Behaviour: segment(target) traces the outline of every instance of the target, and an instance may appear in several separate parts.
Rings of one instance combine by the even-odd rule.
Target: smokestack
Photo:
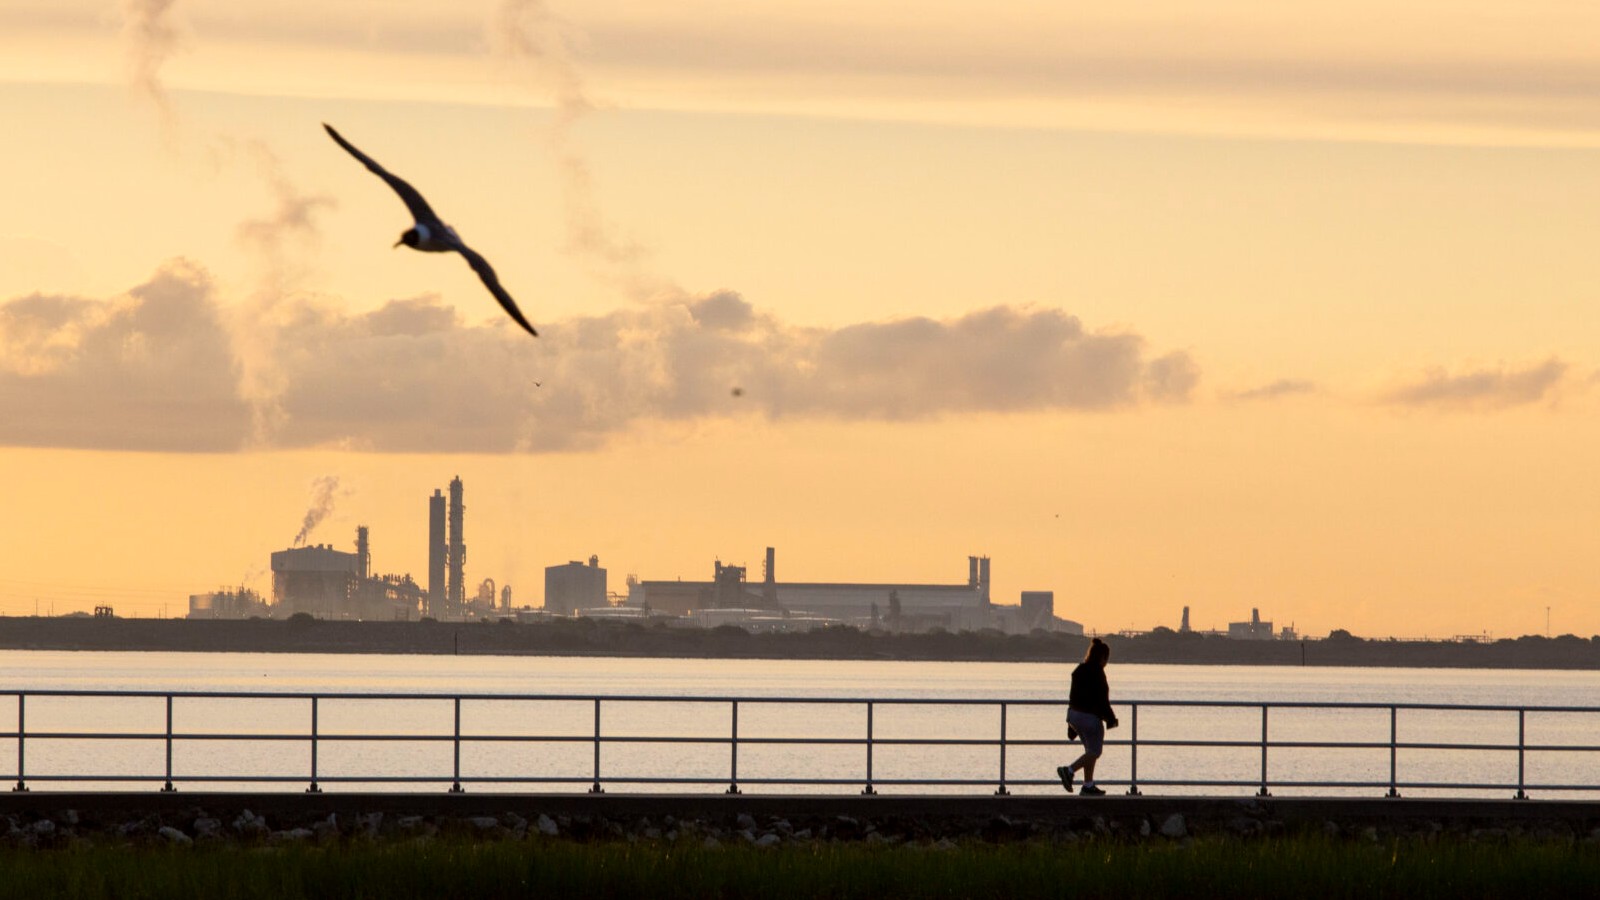
[[[976,588],[979,584],[978,567],[978,558],[975,556],[969,556],[969,575],[968,586]]]
[[[447,552],[446,539],[446,512],[445,497],[436,488],[429,500],[428,571],[428,615],[437,615],[443,608],[445,600],[445,577]]]
[[[588,562],[589,567],[594,568],[598,568],[598,564],[599,560],[597,555],[591,555]]]
[[[775,548],[769,546],[766,549],[764,568],[764,580],[766,584],[770,585],[775,583]]]
[[[463,532],[464,516],[463,489],[461,480],[458,475],[450,482],[448,521],[449,536],[447,600],[452,614],[459,613],[465,602],[465,583],[464,574],[465,548]]]
[[[359,578],[364,581],[370,577],[371,567],[371,560],[368,527],[363,525],[357,527],[357,550]]]
[[[1260,623],[1259,612],[1258,608],[1252,608],[1251,622],[1252,626],[1259,626]]]
[[[982,599],[987,603],[990,598],[990,562],[989,557],[985,556],[979,558],[979,570],[978,581]]]
[[[1190,609],[1187,605],[1183,607],[1180,629],[1180,633],[1187,633],[1191,631],[1190,620]]]

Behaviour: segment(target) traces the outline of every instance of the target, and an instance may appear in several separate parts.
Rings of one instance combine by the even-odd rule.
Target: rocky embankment
[[[1600,844],[1600,809],[1591,804],[1543,804],[1527,801],[1372,802],[1115,798],[1088,800],[1027,798],[1025,802],[921,798],[873,812],[877,799],[785,802],[780,798],[762,798],[741,812],[737,798],[711,809],[691,799],[687,815],[664,813],[660,799],[636,803],[613,797],[604,812],[574,812],[575,803],[562,801],[547,813],[525,804],[495,813],[490,804],[450,812],[431,802],[410,809],[391,798],[371,801],[372,810],[348,798],[334,811],[318,803],[286,804],[269,797],[249,808],[247,798],[196,805],[164,802],[143,809],[133,803],[53,807],[37,798],[25,808],[0,814],[0,844],[17,848],[44,849],[95,846],[197,847],[218,846],[335,846],[348,843],[423,840],[624,842],[765,847],[822,842],[949,848],[975,842],[1039,841],[1052,843],[1182,841],[1198,837],[1258,838],[1308,833],[1356,841],[1443,837],[1494,842],[1529,840]]]

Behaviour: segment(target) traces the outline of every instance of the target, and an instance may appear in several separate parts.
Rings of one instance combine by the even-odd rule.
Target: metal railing
[[[1064,713],[1063,701],[1029,699],[777,697],[507,694],[341,693],[29,690],[0,692],[16,700],[16,729],[0,732],[0,741],[15,741],[15,772],[0,774],[17,791],[27,791],[29,783],[159,783],[161,791],[175,791],[178,784],[305,784],[307,792],[319,792],[324,784],[448,784],[449,792],[462,792],[467,784],[586,785],[591,793],[602,793],[607,785],[715,786],[737,795],[743,786],[857,787],[870,796],[883,786],[982,788],[1004,796],[1012,787],[1057,785],[1055,778],[1014,778],[1008,771],[1008,753],[1021,748],[1054,748],[1076,756],[1078,748],[1059,738],[1012,737],[1009,721],[1012,708],[1053,707]],[[1099,780],[1137,795],[1147,788],[1244,788],[1269,797],[1273,788],[1383,790],[1388,797],[1400,797],[1402,789],[1512,791],[1517,799],[1527,799],[1531,790],[1551,792],[1600,792],[1600,783],[1529,783],[1526,779],[1528,754],[1600,754],[1599,745],[1528,743],[1526,722],[1530,714],[1577,714],[1600,717],[1600,707],[1383,703],[1140,700],[1119,702],[1128,723],[1125,739],[1110,731],[1105,746],[1127,748],[1128,778]],[[153,698],[164,701],[165,723],[161,730],[127,731],[28,730],[29,701],[47,698],[122,701]],[[164,771],[157,773],[29,772],[29,744],[60,741],[111,742],[158,742],[164,745]],[[181,772],[174,769],[174,747],[210,742],[278,742],[307,745],[310,770],[302,775]],[[428,775],[328,774],[319,771],[319,747],[383,742],[450,743],[452,771]],[[306,730],[240,733],[174,730],[174,704],[195,701],[286,701],[306,703]],[[350,701],[450,705],[454,725],[450,733],[324,732],[319,718],[323,704]],[[592,744],[592,769],[584,774],[463,774],[463,744]],[[463,733],[463,704],[508,703],[592,704],[593,733]],[[727,736],[608,734],[603,730],[602,708],[656,703],[728,707]],[[727,776],[704,777],[603,772],[602,749],[609,745],[726,745]],[[849,778],[794,776],[740,777],[739,748],[783,745],[814,748],[860,747],[864,750],[861,775]],[[858,707],[864,711],[865,733],[858,737],[741,735],[740,708],[796,705]],[[887,707],[971,707],[995,709],[997,729],[990,735],[946,737],[893,737],[875,733],[875,711]],[[874,770],[874,750],[891,747],[989,748],[995,753],[993,770],[958,778],[882,778]],[[1259,750],[1259,768],[1226,779],[1140,779],[1140,752],[1157,748]],[[1260,713],[1259,737],[1244,739],[1140,737],[1140,710],[1175,708]],[[1311,741],[1274,739],[1270,731],[1272,711],[1311,710],[1339,715],[1355,711],[1388,712],[1387,740]],[[1388,779],[1344,780],[1275,778],[1270,767],[1273,750],[1387,751]],[[1400,778],[1401,751],[1448,751],[1515,754],[1515,778],[1484,782],[1419,781]],[[1400,715],[1425,711],[1516,716],[1517,742],[1401,741],[1399,735]]]

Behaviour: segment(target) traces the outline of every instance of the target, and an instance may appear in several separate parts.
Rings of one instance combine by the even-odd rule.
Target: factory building
[[[271,554],[274,613],[278,618],[303,613],[325,619],[389,620],[416,620],[422,615],[424,595],[421,587],[407,575],[372,576],[367,527],[358,527],[356,553],[341,552],[328,545],[299,546]]]
[[[273,582],[273,599],[281,618],[304,612],[318,618],[346,618],[345,613],[359,575],[358,555],[333,549],[330,545],[310,545],[271,553],[270,563]]]
[[[1082,624],[1075,621],[1057,618],[1054,613],[1054,591],[1023,591],[1020,595],[1020,606],[995,605],[991,608],[994,615],[993,627],[1010,634],[1027,634],[1036,630],[1055,631],[1081,635],[1084,631]]]
[[[1235,639],[1256,640],[1271,640],[1275,638],[1272,622],[1261,620],[1258,609],[1253,608],[1251,612],[1251,619],[1247,622],[1231,622],[1228,626],[1228,637]]]
[[[768,547],[762,582],[748,583],[745,567],[715,562],[711,582],[639,581],[631,586],[627,606],[646,607],[658,614],[687,615],[705,610],[747,610],[751,619],[775,614],[908,631],[947,630],[975,630],[992,626],[988,557],[969,557],[967,582],[947,584],[778,582],[775,576],[775,551]]]
[[[544,610],[554,615],[569,616],[580,610],[590,610],[607,607],[607,571],[599,565],[599,557],[591,555],[587,565],[577,561],[545,568]]]

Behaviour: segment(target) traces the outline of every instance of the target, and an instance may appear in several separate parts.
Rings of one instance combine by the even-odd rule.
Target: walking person
[[[1075,736],[1082,739],[1084,752],[1078,759],[1067,765],[1058,767],[1057,772],[1065,789],[1071,794],[1076,774],[1081,771],[1084,779],[1082,788],[1077,792],[1082,796],[1102,796],[1106,792],[1097,786],[1094,779],[1096,762],[1101,755],[1105,729],[1118,727],[1118,720],[1110,705],[1108,684],[1105,671],[1111,648],[1097,637],[1092,640],[1084,659],[1072,672],[1067,718],[1069,741]]]

